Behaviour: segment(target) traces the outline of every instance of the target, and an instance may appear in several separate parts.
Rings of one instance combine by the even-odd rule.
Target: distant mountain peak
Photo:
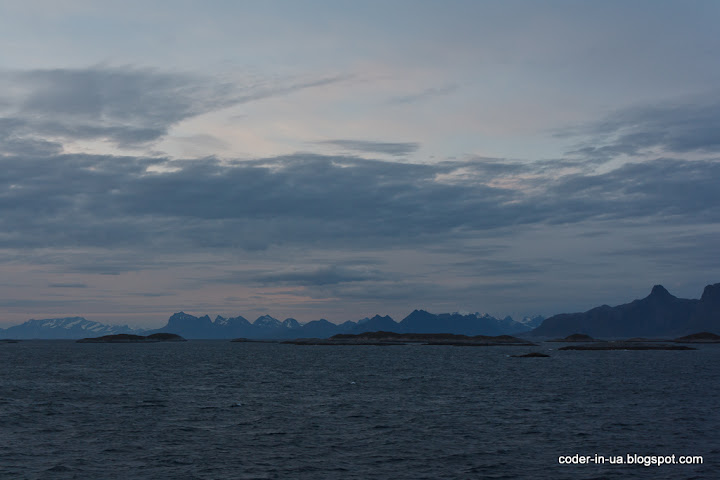
[[[282,322],[267,314],[259,317],[253,323],[254,326],[260,327],[277,328],[282,326]]]
[[[435,315],[428,312],[428,311],[420,309],[415,309],[405,318],[423,318],[431,316],[431,317],[435,317]]]
[[[667,289],[666,290],[663,286],[658,284],[658,285],[653,286],[653,287],[650,294],[651,297],[666,298],[670,298],[670,297],[674,298],[674,296],[669,293]]]
[[[297,329],[301,328],[301,325],[296,319],[292,318],[286,318],[282,323],[283,328]]]

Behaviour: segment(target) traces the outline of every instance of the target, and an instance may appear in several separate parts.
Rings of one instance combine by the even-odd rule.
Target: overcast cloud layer
[[[232,50],[214,36],[200,37],[181,68],[171,62],[145,66],[149,53],[118,46],[123,64],[97,54],[77,37],[77,57],[8,56],[0,76],[0,244],[0,324],[11,324],[32,317],[78,315],[106,322],[156,326],[174,311],[249,316],[269,313],[281,318],[353,320],[379,313],[401,318],[416,307],[436,311],[488,311],[496,315],[550,314],[627,301],[645,295],[656,282],[680,296],[698,297],[704,284],[718,282],[720,216],[720,94],[712,85],[719,72],[715,63],[688,65],[682,50],[718,43],[699,21],[683,43],[668,48],[664,66],[654,61],[656,47],[624,26],[607,21],[600,13],[635,16],[639,5],[574,6],[566,11],[523,4],[539,23],[525,22],[537,41],[534,54],[525,48],[477,47],[482,37],[460,35],[451,23],[478,7],[459,3],[437,19],[432,8],[420,3],[404,31],[412,38],[420,24],[450,32],[444,53],[422,64],[413,46],[397,41],[378,51],[370,37],[340,59],[333,43],[308,30],[306,40],[325,49],[314,57],[306,52],[306,67],[288,56],[279,64]],[[661,9],[649,17],[647,29],[688,25],[702,16],[717,15],[717,7],[699,2],[680,19]],[[599,66],[638,79],[639,83],[582,90]],[[348,25],[347,33],[325,32],[339,44],[361,38],[348,12],[329,9],[326,15]],[[547,23],[566,22],[557,35],[577,35],[578,52],[564,47],[564,60],[552,47],[557,41]],[[269,59],[288,50],[294,42],[279,36],[261,48]],[[696,79],[650,77],[666,66],[694,71]],[[201,54],[215,47],[234,60],[211,63]],[[217,23],[219,36],[231,35],[213,7],[201,13]],[[72,23],[72,15],[50,10],[42,22]],[[627,50],[609,54],[614,34],[626,38]],[[256,5],[245,12],[265,22],[275,17]],[[24,9],[3,7],[6,14],[30,23]],[[118,22],[136,23],[131,3]],[[505,18],[504,7],[487,7],[486,15]],[[598,63],[591,69],[582,52],[595,51]],[[381,35],[392,35],[385,25],[367,20]],[[484,85],[476,81],[481,63],[488,67]],[[622,71],[628,57],[648,60]],[[502,38],[501,30],[489,27],[485,39]],[[93,10],[91,16],[101,25],[107,18]],[[98,32],[99,43],[112,41]],[[302,32],[293,22],[287,31]]]

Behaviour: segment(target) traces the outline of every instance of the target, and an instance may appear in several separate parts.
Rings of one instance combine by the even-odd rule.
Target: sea
[[[72,341],[27,341],[0,344],[0,479],[635,479],[720,479],[720,345],[699,345],[693,351],[557,351],[559,344],[543,343],[537,347],[377,346],[310,346],[201,340],[181,343],[127,344],[79,344]],[[549,358],[514,358],[530,351],[546,352]],[[702,463],[678,464],[678,458],[701,457]]]

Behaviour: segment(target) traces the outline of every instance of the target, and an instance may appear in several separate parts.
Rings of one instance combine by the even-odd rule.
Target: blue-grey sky
[[[720,61],[720,3],[713,1],[545,1],[256,1],[97,2],[69,1],[0,2],[0,326],[35,317],[82,315],[91,320],[159,327],[173,311],[214,314],[345,321],[381,313],[400,319],[416,307],[436,312],[467,311],[516,316],[583,310],[602,303],[616,304],[647,295],[653,284],[662,283],[677,296],[698,297],[704,285],[720,281]]]

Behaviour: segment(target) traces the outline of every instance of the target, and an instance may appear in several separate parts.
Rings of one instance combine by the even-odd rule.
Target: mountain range
[[[32,320],[0,331],[0,338],[31,339],[74,339],[124,333],[146,335],[157,333],[174,333],[190,339],[228,339],[233,338],[266,339],[325,338],[341,333],[357,334],[366,332],[383,331],[398,333],[447,333],[465,335],[518,335],[538,337],[562,337],[577,333],[586,334],[596,338],[675,337],[705,331],[720,334],[720,283],[706,286],[700,299],[684,299],[673,296],[661,285],[655,285],[647,297],[614,307],[603,305],[581,313],[564,313],[544,319],[539,316],[516,321],[509,317],[499,319],[487,314],[473,313],[469,314],[453,313],[434,314],[423,310],[415,310],[398,323],[389,316],[378,316],[335,324],[323,319],[301,323],[291,317],[281,321],[268,315],[259,316],[253,323],[241,316],[226,318],[218,316],[213,320],[207,315],[198,317],[182,312],[173,314],[164,327],[152,330],[132,329],[126,325],[120,326],[106,325],[77,317]]]
[[[105,325],[78,317],[32,320],[0,331],[0,338],[29,339],[72,339],[126,333],[140,335],[149,335],[155,333],[174,333],[189,339],[227,339],[241,337],[251,339],[327,338],[338,333],[349,333],[354,334],[376,331],[385,331],[399,333],[449,333],[467,335],[498,335],[528,332],[544,320],[541,316],[527,317],[517,322],[508,316],[500,320],[490,315],[477,313],[467,314],[454,313],[434,314],[421,310],[415,310],[400,322],[396,322],[389,316],[376,315],[371,318],[335,324],[324,319],[301,323],[291,317],[281,321],[268,315],[259,316],[253,323],[241,316],[226,318],[218,315],[213,321],[208,315],[198,317],[182,312],[174,313],[163,328],[149,330],[131,328],[125,325],[121,326]]]
[[[647,297],[613,307],[603,305],[581,313],[560,314],[545,319],[541,325],[533,330],[529,335],[541,337],[561,337],[576,333],[589,335],[596,338],[629,337],[675,337],[700,332],[720,333],[720,283],[706,286],[700,299],[684,299],[673,296],[661,285],[655,285]]]

